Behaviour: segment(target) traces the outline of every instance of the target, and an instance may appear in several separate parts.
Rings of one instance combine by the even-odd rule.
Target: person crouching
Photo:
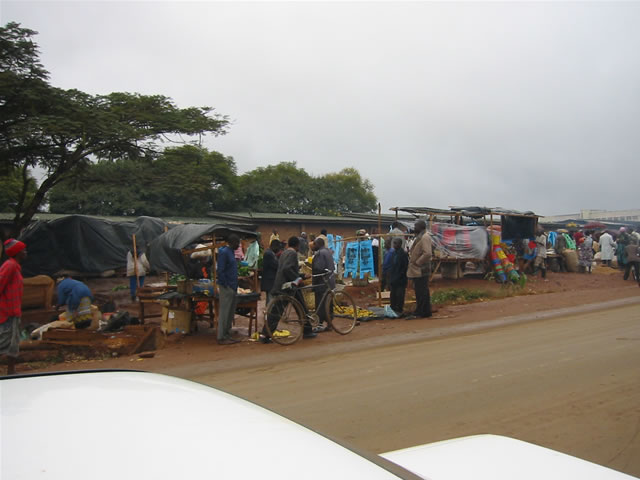
[[[60,315],[60,320],[65,320],[71,322],[76,329],[83,329],[91,326],[92,317],[91,306],[93,299],[91,291],[87,285],[77,280],[73,279],[69,276],[65,276],[58,286],[57,291],[57,307],[66,306],[66,311]]]

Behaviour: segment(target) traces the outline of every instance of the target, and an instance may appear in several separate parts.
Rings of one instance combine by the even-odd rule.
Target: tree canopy
[[[376,208],[377,199],[373,191],[373,185],[367,180],[362,179],[358,171],[352,168],[346,168],[339,172],[317,177],[310,176],[305,170],[298,167],[295,162],[283,162],[277,165],[261,167],[246,173],[239,178],[239,200],[236,209],[249,211],[300,214],[336,215],[357,212],[371,212]]]
[[[48,81],[48,73],[40,63],[38,47],[31,38],[37,33],[12,22],[0,28],[0,126],[0,157],[5,169],[12,167],[21,171],[23,182],[15,208],[14,229],[18,231],[27,224],[44,201],[49,190],[64,180],[77,176],[95,159],[107,160],[153,158],[161,151],[160,144],[170,141],[176,135],[189,137],[194,144],[205,134],[225,134],[229,124],[227,117],[216,114],[211,107],[178,108],[169,97],[116,92],[105,95],[91,95],[74,89],[66,90],[51,86]],[[29,200],[27,194],[34,180],[26,173],[38,166],[45,172],[43,180]]]
[[[259,168],[238,176],[233,158],[202,148],[199,144],[204,134],[222,135],[228,131],[229,120],[209,107],[180,108],[167,96],[120,92],[93,96],[75,89],[66,90],[50,85],[48,73],[39,61],[39,49],[33,38],[37,33],[15,22],[0,28],[0,171],[4,193],[0,197],[0,210],[14,212],[14,234],[27,225],[39,208],[48,201],[52,212],[106,215],[201,216],[212,210],[310,214],[334,214],[374,211],[377,202],[372,184],[352,168],[318,177],[310,175],[293,161]],[[36,168],[45,173],[39,185],[32,175]],[[164,147],[181,143],[180,147]]]
[[[89,166],[78,176],[72,180],[63,182],[53,188],[50,195],[50,210],[54,213],[72,213],[115,216],[203,216],[212,209],[231,209],[234,192],[236,169],[234,160],[217,152],[209,152],[204,148],[187,145],[166,150],[156,158],[141,160],[122,159],[112,162],[103,160]]]
[[[113,162],[100,161],[87,167],[80,175],[53,188],[50,195],[50,210],[54,213],[73,213],[116,216],[203,216],[212,211],[246,211],[276,213],[337,215],[345,213],[374,211],[377,201],[371,184],[352,168],[314,178],[292,161],[255,169],[237,177],[235,161],[217,152],[209,152],[204,148],[185,146],[168,149],[156,159],[144,161],[125,159]]]

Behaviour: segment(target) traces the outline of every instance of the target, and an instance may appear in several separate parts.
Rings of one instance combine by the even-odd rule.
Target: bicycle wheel
[[[278,295],[271,300],[267,306],[265,312],[265,325],[267,331],[274,342],[284,345],[288,345],[294,343],[300,339],[303,334],[304,320],[304,311],[298,301],[287,295]]]
[[[352,297],[343,291],[331,291],[326,299],[327,317],[332,327],[339,334],[345,335],[351,332],[355,326],[357,321],[357,307]]]

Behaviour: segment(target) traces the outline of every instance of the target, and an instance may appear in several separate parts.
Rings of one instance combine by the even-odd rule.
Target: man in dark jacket
[[[328,325],[327,313],[325,305],[321,303],[323,296],[327,290],[327,286],[324,281],[323,277],[315,275],[321,275],[325,274],[327,270],[331,272],[329,276],[329,288],[335,288],[335,278],[333,274],[335,269],[335,265],[331,251],[326,247],[323,238],[315,238],[312,248],[315,252],[312,263],[312,281],[315,298],[316,312],[321,322],[325,323],[324,328],[327,329]]]
[[[261,291],[266,292],[266,304],[267,306],[271,298],[271,291],[273,287],[279,263],[278,254],[281,249],[281,243],[278,239],[271,242],[270,247],[264,251],[262,268]]]
[[[230,234],[227,240],[228,245],[219,249],[216,272],[217,274],[217,282],[219,293],[219,314],[217,332],[217,338],[218,344],[227,344],[236,343],[237,341],[231,337],[231,328],[235,314],[237,299],[238,278],[237,265],[234,254],[240,243],[239,237],[234,234]]]
[[[278,267],[272,289],[270,293],[274,296],[282,293],[282,287],[284,283],[296,280],[299,278],[305,279],[305,274],[300,274],[298,257],[299,245],[299,237],[293,236],[288,239],[288,247],[279,257]],[[269,337],[269,330],[273,333],[277,328],[279,319],[278,310],[276,307],[275,314],[267,319],[269,326],[268,331],[266,324],[263,330],[261,340],[264,343],[268,343],[272,340]],[[318,335],[312,331],[311,326],[305,323],[304,332],[304,338],[311,338]],[[299,301],[306,313],[306,305],[300,290],[295,290],[295,298]]]
[[[625,253],[627,258],[627,262],[625,266],[624,280],[627,280],[632,269],[633,271],[633,278],[637,281],[640,287],[640,246],[635,243],[631,243],[625,247]]]
[[[407,271],[409,263],[409,258],[406,250],[402,248],[402,239],[397,237],[392,240],[393,251],[393,255],[391,259],[391,265],[389,271],[390,295],[390,307],[398,316],[402,316],[404,308],[405,293],[408,281],[407,276]]]

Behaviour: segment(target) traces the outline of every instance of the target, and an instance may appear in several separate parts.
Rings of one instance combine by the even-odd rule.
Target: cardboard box
[[[188,310],[173,309],[166,307],[162,307],[162,313],[161,330],[165,333],[181,333],[186,334],[190,333],[191,328],[192,312]]]

